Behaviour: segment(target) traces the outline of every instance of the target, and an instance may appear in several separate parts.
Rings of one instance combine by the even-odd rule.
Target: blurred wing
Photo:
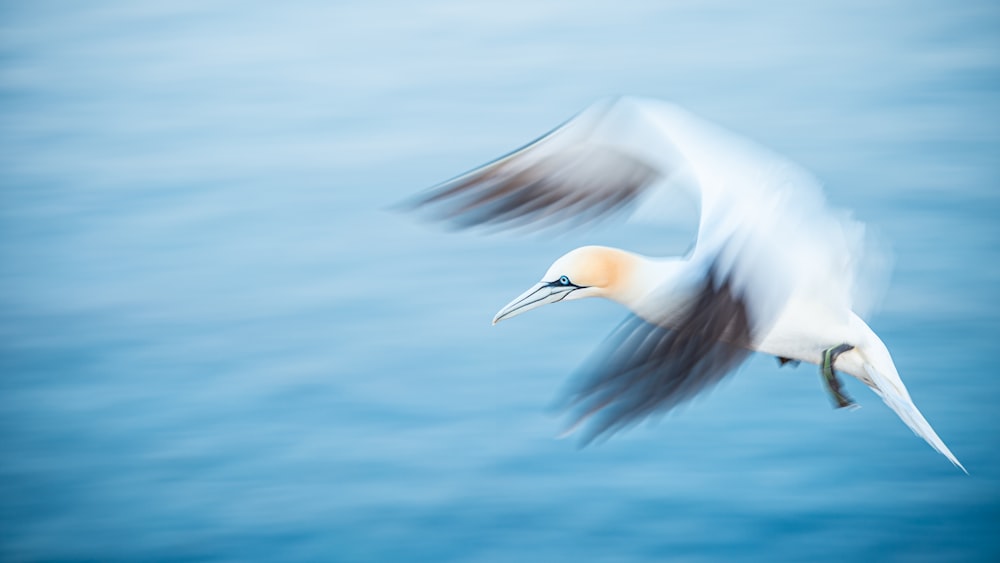
[[[573,420],[571,431],[585,424],[582,444],[611,435],[657,413],[662,414],[713,386],[740,364],[750,353],[747,347],[753,336],[746,306],[733,292],[729,284],[710,275],[679,321],[670,328],[631,315],[608,339],[599,353],[577,377],[566,398]]]
[[[669,143],[645,118],[639,106],[618,99],[594,104],[564,124],[524,147],[434,188],[413,202],[436,219],[445,220],[460,228],[484,225],[506,227],[516,227],[530,224],[543,226],[566,221],[580,222],[608,215],[646,196],[653,186],[664,187],[676,167],[682,164]]]
[[[744,299],[754,320],[762,327],[772,323],[792,295],[823,308],[828,315],[847,317],[866,285],[859,281],[859,262],[867,256],[868,264],[879,262],[872,252],[866,253],[865,228],[846,212],[832,209],[827,205],[820,183],[805,169],[783,156],[670,104],[643,100],[642,105],[654,126],[667,137],[680,155],[701,196],[699,239],[692,259],[732,283],[735,293]],[[647,214],[651,205],[639,210]]]

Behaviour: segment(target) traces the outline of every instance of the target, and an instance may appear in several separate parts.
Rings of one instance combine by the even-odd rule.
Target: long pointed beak
[[[527,311],[546,304],[560,301],[569,293],[579,287],[573,286],[564,286],[547,282],[539,282],[510,302],[497,313],[492,322],[493,326],[504,319],[516,316]]]

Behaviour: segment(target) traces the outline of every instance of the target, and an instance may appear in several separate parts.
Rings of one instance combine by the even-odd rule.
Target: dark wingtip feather
[[[582,428],[579,443],[581,447],[604,440],[657,414],[664,414],[714,386],[750,355],[747,347],[752,339],[750,319],[744,303],[734,294],[726,280],[718,284],[711,274],[706,279],[696,300],[671,328],[664,328],[633,315],[626,319],[608,338],[588,364],[592,364],[574,377],[564,396],[562,407],[570,412],[572,428]]]
[[[544,228],[559,224],[585,224],[612,214],[637,200],[647,188],[660,179],[663,172],[633,153],[601,138],[597,130],[620,100],[613,98],[592,106],[574,118],[532,142],[497,159],[436,186],[402,203],[395,208],[409,212],[418,212],[431,219],[448,223],[459,229],[478,227],[518,228],[528,225]]]

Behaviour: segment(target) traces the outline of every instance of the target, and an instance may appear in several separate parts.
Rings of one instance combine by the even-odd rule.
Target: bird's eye
[[[570,285],[570,281],[568,277],[564,275],[563,275],[558,280],[561,285],[566,286]]]

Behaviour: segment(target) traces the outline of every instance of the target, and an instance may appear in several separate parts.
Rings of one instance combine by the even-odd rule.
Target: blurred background
[[[644,561],[796,560],[996,561],[1000,556],[1000,474],[997,355],[1000,332],[1000,7],[994,2],[661,2],[259,2],[0,2],[0,560]],[[551,308],[490,328],[492,314],[534,281],[557,255],[585,243],[613,244],[652,254],[682,253],[691,243],[690,225],[659,231],[617,227],[524,237],[453,234],[388,209],[408,196],[532,140],[600,97],[624,93],[668,98],[794,158],[823,179],[832,204],[848,207],[892,244],[896,264],[886,299],[870,323],[887,343],[916,403],[972,475],[965,476],[908,430],[876,396],[852,379],[846,389],[864,408],[850,413],[832,410],[814,366],[778,369],[772,358],[757,357],[719,388],[669,416],[585,450],[555,438],[564,422],[549,408],[570,374],[626,313],[597,300]]]

